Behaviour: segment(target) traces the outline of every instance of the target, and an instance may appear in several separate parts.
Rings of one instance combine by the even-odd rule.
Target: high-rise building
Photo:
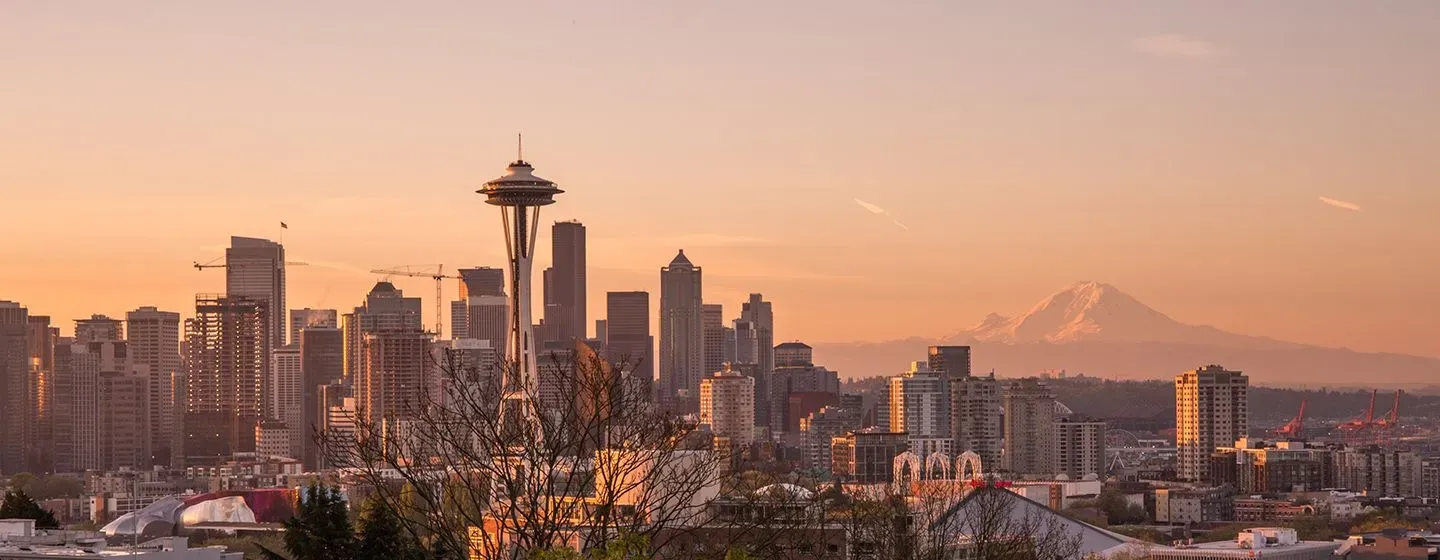
[[[100,314],[93,314],[90,319],[80,319],[75,321],[75,341],[84,343],[93,342],[116,341],[125,340],[122,321]]]
[[[606,304],[606,342],[604,350],[606,361],[612,364],[622,364],[622,376],[638,380],[636,389],[646,391],[646,401],[650,397],[653,384],[655,368],[653,350],[653,337],[651,333],[649,292],[641,291],[608,292]]]
[[[700,391],[700,423],[708,426],[715,437],[728,439],[731,445],[745,447],[754,442],[755,420],[754,414],[755,384],[753,379],[727,368],[702,379]]]
[[[837,479],[848,480],[863,484],[889,483],[894,481],[894,471],[893,466],[895,457],[909,450],[909,440],[906,433],[885,431],[871,428],[854,431],[832,439],[832,473]]]
[[[33,380],[28,339],[30,328],[28,310],[17,303],[8,301],[0,301],[0,433],[5,434],[0,439],[0,473],[11,474],[24,471],[28,466],[28,452],[36,444],[33,437],[32,390],[31,384]]]
[[[971,346],[931,346],[928,350],[928,365],[933,371],[945,372],[950,379],[971,377]]]
[[[305,328],[318,327],[339,328],[338,313],[336,309],[320,309],[305,308],[289,310],[289,336],[286,344],[300,344],[300,331]]]
[[[125,469],[144,470],[152,466],[151,431],[148,426],[150,377],[148,366],[140,366],[132,371],[108,371],[100,373],[98,392],[99,411],[97,444],[101,469],[108,471]]]
[[[285,327],[286,297],[285,257],[283,245],[265,239],[231,236],[231,246],[226,250],[226,295],[232,297],[243,296],[266,305],[267,319],[265,325],[267,341],[266,351],[287,344]]]
[[[659,370],[662,401],[678,411],[692,411],[698,408],[699,381],[704,375],[704,344],[702,284],[702,268],[694,265],[681,250],[667,266],[661,269],[661,285]]]
[[[802,419],[800,423],[800,430],[804,435],[804,444],[806,452],[806,463],[809,468],[829,471],[832,467],[832,444],[835,437],[861,428],[862,406],[859,395],[841,395],[838,403],[826,406]]]
[[[238,453],[255,451],[255,429],[265,412],[265,400],[262,388],[267,376],[270,319],[268,303],[243,296],[223,296],[201,295],[196,298],[196,316],[186,322],[186,343],[187,363],[185,409],[182,426],[185,433],[183,450],[186,465],[201,465],[226,460]]]
[[[94,341],[82,343],[70,338],[62,338],[56,344],[56,373],[54,377],[53,438],[55,471],[72,473],[103,469],[105,459],[102,453],[101,440],[105,436],[102,416],[106,405],[102,402],[101,385],[102,376],[121,374],[129,369],[128,347],[124,341]]]
[[[55,347],[59,337],[58,328],[50,325],[50,316],[29,315],[27,344],[31,375],[29,409],[32,414],[34,430],[29,472],[54,472],[53,436],[53,413],[54,399],[53,388],[55,368]]]
[[[298,344],[291,344],[272,350],[269,370],[271,391],[268,402],[268,411],[266,420],[280,423],[289,429],[287,434],[290,439],[286,452],[279,455],[286,457],[300,459],[303,454],[302,427],[305,421],[304,406],[304,380],[301,350]]]
[[[421,298],[407,297],[389,281],[379,281],[369,292],[363,304],[344,316],[345,354],[346,358],[345,373],[347,380],[358,374],[364,363],[363,337],[368,333],[382,331],[423,331],[421,320]]]
[[[768,380],[769,406],[769,423],[761,423],[775,432],[783,433],[787,431],[798,429],[798,419],[824,405],[835,403],[834,399],[816,400],[820,394],[827,394],[838,397],[840,390],[840,383],[838,373],[813,364],[805,359],[805,365],[788,365],[776,368]],[[792,410],[792,404],[804,404],[805,402],[818,404],[809,410]],[[792,396],[798,394],[805,394],[801,403],[793,403]],[[800,363],[800,358],[785,363]],[[791,345],[804,343],[785,343]]]
[[[950,428],[949,391],[948,380],[943,373],[930,370],[926,362],[914,362],[910,370],[889,380],[889,430],[906,433],[909,440],[910,449],[922,457],[926,457],[932,453],[952,454],[952,432]]]
[[[706,372],[713,373],[721,371],[725,362],[733,362],[737,361],[726,356],[726,329],[724,324],[722,304],[702,304],[702,324],[704,343],[704,367]]]
[[[1055,459],[1057,473],[1066,475],[1073,480],[1079,480],[1092,474],[1102,479],[1106,476],[1105,463],[1105,434],[1108,426],[1105,421],[1080,415],[1070,415],[1055,420],[1055,441],[1053,455]]]
[[[742,303],[742,309],[739,320],[750,324],[757,342],[754,363],[759,365],[762,376],[766,376],[775,368],[774,341],[774,316],[771,302],[765,301],[761,293],[751,293],[747,302]]]
[[[550,281],[551,299],[547,302],[554,305],[553,311],[547,307],[546,320],[555,330],[555,338],[562,342],[586,338],[587,319],[586,244],[586,227],[578,221],[560,221],[552,225],[552,271]]]
[[[365,333],[362,345],[363,349],[362,366],[352,382],[358,417],[375,427],[390,422],[414,418],[424,403],[425,391],[432,385],[430,357],[431,353],[431,337],[421,329],[398,330],[382,329]]]
[[[148,408],[146,422],[148,427],[151,453],[150,465],[171,465],[171,450],[177,438],[176,410],[177,404],[177,387],[182,376],[180,346],[180,314],[173,312],[161,311],[154,307],[141,307],[127,313],[127,344],[132,364],[148,367],[147,396]]]
[[[465,333],[464,338],[487,341],[503,356],[505,336],[508,329],[510,316],[508,298],[502,295],[482,295],[469,297],[466,303],[467,317],[465,331],[452,331]]]
[[[1043,478],[1052,477],[1057,472],[1053,452],[1056,439],[1054,421],[1056,408],[1054,395],[1047,384],[1034,378],[1025,378],[1008,383],[1003,396],[1004,418],[1004,455],[1001,467],[1007,471],[1022,475],[1037,475]]]
[[[504,270],[499,268],[485,267],[458,269],[461,280],[459,284],[459,299],[463,301],[471,297],[486,295],[503,297],[506,293],[505,284]]]
[[[803,367],[813,365],[813,349],[803,342],[791,341],[775,346],[773,353],[777,367]]]
[[[1001,465],[1003,435],[1001,418],[1002,402],[1000,386],[992,373],[986,376],[949,377],[951,396],[951,424],[955,449],[957,453],[972,451],[979,455],[983,465]]]
[[[1229,445],[1247,436],[1248,426],[1248,377],[1238,371],[1229,371],[1218,365],[1210,365],[1177,375],[1175,379],[1176,403],[1177,475],[1181,480],[1196,481],[1207,480],[1210,465],[1209,458],[1217,448]]]
[[[341,329],[324,327],[311,327],[300,330],[299,340],[300,367],[303,378],[302,393],[302,420],[299,426],[291,427],[300,433],[301,452],[299,457],[308,469],[319,468],[319,452],[314,437],[322,425],[330,404],[323,399],[322,390],[325,386],[340,384],[344,378],[344,338]]]

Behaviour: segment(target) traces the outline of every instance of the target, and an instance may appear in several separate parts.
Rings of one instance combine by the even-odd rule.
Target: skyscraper
[[[53,472],[54,449],[53,444],[53,388],[55,368],[55,346],[59,337],[58,328],[51,325],[49,316],[29,315],[27,342],[31,374],[29,408],[33,416],[34,433],[33,437],[34,443],[30,458],[29,472]]]
[[[727,438],[729,445],[743,447],[747,446],[754,442],[755,421],[754,412],[755,390],[754,380],[727,368],[702,379],[700,390],[700,424],[708,425],[716,438]]]
[[[459,300],[465,300],[470,297],[486,295],[495,296],[505,296],[503,268],[479,267],[458,270],[461,280],[459,284]]]
[[[265,239],[231,236],[231,245],[226,251],[226,295],[232,297],[243,296],[266,305],[267,320],[264,326],[267,340],[266,351],[283,346],[287,343],[285,326],[286,304],[285,253],[282,245]]]
[[[303,453],[301,437],[307,433],[302,427],[305,421],[304,406],[304,383],[302,355],[298,344],[292,344],[272,350],[269,370],[271,392],[268,398],[268,411],[266,420],[277,422],[283,425],[286,429],[289,440],[286,450],[281,456],[299,459]]]
[[[344,316],[345,353],[346,357],[345,374],[348,380],[358,374],[363,364],[364,352],[363,343],[365,334],[384,330],[399,331],[423,330],[421,322],[421,298],[408,298],[389,281],[379,281],[369,292],[363,304]]]
[[[125,340],[123,327],[120,320],[110,318],[101,314],[93,314],[90,319],[80,319],[75,321],[75,341],[84,343],[102,341],[118,341]]]
[[[318,327],[339,328],[337,309],[318,309],[304,308],[289,310],[289,337],[286,344],[300,344],[300,332],[303,328],[312,327]]]
[[[469,338],[490,341],[497,352],[503,349],[507,327],[508,307],[504,286],[504,271],[498,268],[480,267],[458,270],[460,277],[458,299],[451,303],[451,333],[453,339]]]
[[[914,362],[910,370],[889,380],[889,426],[892,431],[907,433],[910,449],[923,458],[934,452],[949,454],[953,453],[950,421],[948,380],[944,373],[931,370],[925,362]]]
[[[503,356],[504,344],[510,316],[508,299],[502,295],[471,295],[466,302],[467,319],[465,331],[453,331],[465,333],[464,338],[486,341],[497,350],[497,355]]]
[[[951,379],[969,377],[971,376],[971,346],[931,346],[928,350],[928,366],[935,371],[945,372]]]
[[[777,368],[768,379],[769,420],[760,424],[767,426],[774,432],[784,432],[793,428],[798,430],[799,423],[798,419],[823,406],[835,403],[840,391],[839,373],[811,363],[809,346],[799,342],[784,343],[776,351],[787,358],[786,365]],[[809,407],[813,410],[801,410]]]
[[[764,300],[762,294],[752,293],[747,301],[742,304],[740,319],[751,323],[757,341],[756,364],[760,366],[760,372],[765,376],[775,368],[774,347],[774,321],[772,304]]]
[[[1048,385],[1034,378],[1026,378],[1009,383],[1004,392],[1004,447],[1003,469],[1021,475],[1036,475],[1051,478],[1057,471],[1053,452],[1056,441],[1054,420],[1056,411],[1055,398]]]
[[[1066,474],[1071,480],[1079,480],[1088,475],[1094,474],[1103,479],[1105,475],[1105,435],[1107,426],[1105,421],[1078,415],[1072,415],[1056,419],[1055,426],[1056,438],[1054,452],[1057,473]]]
[[[709,374],[721,371],[727,360],[726,351],[726,329],[724,324],[722,304],[702,304],[702,324],[704,343],[704,370]]]
[[[987,376],[975,376],[955,377],[947,372],[951,393],[951,419],[954,447],[957,453],[972,451],[981,457],[982,465],[988,465],[990,469],[1001,464],[1003,441],[1001,416],[1002,400],[1000,387],[993,373]]]
[[[255,448],[255,428],[262,419],[265,403],[262,385],[267,374],[270,319],[268,303],[247,297],[201,295],[196,298],[196,316],[186,322],[186,341],[187,363],[185,410],[182,427],[185,432],[183,451],[186,465],[203,465],[225,460],[239,452],[253,452]]]
[[[56,373],[54,377],[53,438],[55,472],[79,472],[102,469],[106,460],[102,451],[101,440],[107,435],[103,417],[108,405],[102,402],[102,377],[126,374],[129,368],[128,345],[123,341],[101,341],[79,342],[71,338],[60,338],[56,345]],[[148,433],[136,433],[137,437],[148,438]],[[128,403],[143,407],[145,402]],[[138,428],[145,429],[142,422]]]
[[[1182,480],[1195,481],[1208,480],[1210,465],[1209,458],[1217,447],[1228,446],[1248,435],[1248,377],[1238,371],[1229,371],[1218,365],[1211,365],[1180,374],[1175,377],[1176,405],[1177,476]]]
[[[110,471],[123,469],[144,470],[152,466],[151,435],[153,431],[148,427],[150,374],[148,366],[139,366],[135,371],[106,371],[99,374],[98,401],[99,405],[98,431],[96,443],[99,452],[100,466],[103,470]]]
[[[178,313],[161,311],[154,307],[141,307],[127,313],[127,341],[131,363],[147,368],[147,417],[145,421],[149,431],[151,457],[149,465],[171,465],[171,452],[177,432],[175,417],[177,402],[176,393],[181,374],[180,335],[180,317]]]
[[[702,269],[692,264],[681,250],[667,266],[661,269],[661,285],[659,370],[662,402],[681,412],[698,411],[699,383],[704,374],[704,332],[702,320]]]
[[[552,293],[551,302],[554,306],[553,314],[547,309],[546,320],[555,330],[555,338],[563,342],[568,342],[572,339],[585,339],[588,324],[586,309],[587,302],[586,295],[586,227],[578,221],[560,221],[552,225],[552,246],[553,270],[550,284]]]
[[[301,330],[299,344],[301,367],[303,378],[303,420],[297,429],[301,434],[301,459],[308,469],[319,468],[320,458],[314,435],[322,426],[329,408],[334,403],[324,400],[324,388],[328,386],[339,387],[344,377],[345,354],[343,332],[337,328],[310,327]]]
[[[353,386],[358,416],[374,426],[380,426],[385,422],[410,419],[414,417],[423,403],[424,392],[432,385],[430,374],[431,338],[421,329],[398,330],[393,328],[365,332],[363,343],[363,362],[353,381]]]
[[[30,349],[27,341],[30,328],[28,310],[17,303],[8,301],[0,301],[0,433],[5,434],[0,439],[0,473],[11,474],[24,471],[27,466],[27,451],[34,445],[32,429],[33,419],[31,412],[31,379]]]
[[[652,395],[649,387],[653,387],[655,370],[649,308],[649,293],[642,291],[608,292],[606,296],[606,318],[607,342],[604,349],[606,361],[612,364],[625,364],[621,376],[628,375],[632,379],[638,380],[639,389],[645,390],[646,401]]]

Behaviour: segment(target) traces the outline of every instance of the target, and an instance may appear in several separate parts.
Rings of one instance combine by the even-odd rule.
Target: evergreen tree
[[[392,510],[377,500],[371,500],[360,519],[360,538],[357,547],[357,560],[422,560],[427,556],[412,535],[403,526]]]
[[[3,501],[0,505],[0,518],[11,519],[30,519],[35,520],[35,527],[43,529],[60,529],[59,523],[51,512],[42,508],[27,494],[23,490],[13,489],[6,492]]]
[[[348,560],[354,557],[356,546],[355,536],[348,518],[348,507],[338,490],[314,483],[306,489],[304,498],[298,506],[296,515],[285,523],[285,547],[293,560]]]

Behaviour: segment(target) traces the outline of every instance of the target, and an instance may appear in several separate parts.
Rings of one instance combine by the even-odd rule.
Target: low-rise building
[[[1226,486],[1202,488],[1160,488],[1155,491],[1155,517],[1157,522],[1175,524],[1192,524],[1231,521],[1234,516],[1234,497],[1232,489]]]

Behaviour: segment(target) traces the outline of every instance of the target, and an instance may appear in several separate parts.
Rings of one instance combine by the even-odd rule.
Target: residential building
[[[728,357],[726,351],[727,345],[726,340],[727,332],[731,330],[724,325],[723,310],[723,304],[702,304],[702,324],[704,343],[704,371],[711,373],[720,372],[726,362],[737,363],[734,359]],[[757,422],[768,425],[768,418],[762,419],[757,418]]]
[[[269,411],[266,419],[269,424],[287,427],[287,434],[290,439],[284,451],[275,455],[298,459],[303,456],[303,439],[306,433],[304,428],[305,418],[305,380],[301,350],[298,344],[290,344],[272,351],[270,377]]]
[[[813,365],[813,348],[804,343],[797,341],[790,341],[774,346],[773,354],[776,367],[805,367]]]
[[[1341,448],[1332,452],[1335,486],[1380,497],[1415,497],[1420,495],[1424,478],[1423,460],[1416,452],[1385,448],[1378,446]]]
[[[1155,491],[1155,518],[1158,523],[1185,525],[1233,521],[1234,517],[1234,494],[1231,488],[1222,486],[1201,488],[1160,488]]]
[[[177,414],[183,403],[177,398],[183,376],[180,348],[180,313],[161,311],[154,307],[140,307],[127,313],[127,343],[131,363],[148,368],[148,401],[147,422],[152,455],[146,467],[154,465],[171,465],[173,449],[179,444]]]
[[[1025,378],[1007,384],[1003,397],[1004,417],[1003,421],[1005,450],[1002,466],[1003,470],[1020,475],[1028,475],[1046,478],[1051,477],[1057,472],[1054,454],[1056,441],[1055,422],[1056,401],[1053,393],[1047,384],[1035,378]]]
[[[838,479],[864,484],[890,483],[894,481],[894,461],[895,457],[909,450],[909,436],[902,432],[892,432],[866,428],[835,437],[832,441],[832,475]]]
[[[791,395],[797,393],[824,393],[832,395],[839,395],[841,385],[838,373],[821,366],[815,365],[807,361],[805,365],[789,365],[776,368],[769,379],[770,420],[769,426],[773,432],[784,432],[798,429],[798,419],[814,410],[818,410],[819,405],[801,414],[799,410],[791,411]],[[829,404],[834,401],[825,401],[820,405]],[[809,402],[816,402],[812,398]]]
[[[75,321],[74,337],[77,342],[86,343],[95,342],[121,341],[125,340],[123,324],[121,320],[111,318],[102,314],[94,314],[88,319],[79,319]]]
[[[832,446],[834,439],[847,433],[861,428],[862,408],[859,395],[842,395],[840,403],[825,406],[800,420],[800,430],[804,435],[805,463],[808,468],[829,472],[833,467]]]
[[[1336,486],[1336,482],[1332,449],[1291,441],[1267,442],[1243,438],[1231,445],[1216,450],[1210,469],[1210,479],[1215,484],[1230,484],[1241,494],[1268,494],[1298,492],[1313,492]]]
[[[979,455],[984,465],[1002,465],[1003,429],[1001,417],[1003,411],[1000,385],[992,372],[987,376],[951,376],[947,372],[951,400],[950,406],[952,438],[954,442],[954,448],[960,452],[972,451]],[[942,364],[949,368],[958,367],[950,364]],[[957,362],[952,358],[951,363]]]
[[[1226,446],[1247,436],[1248,428],[1248,377],[1238,371],[1230,371],[1217,364],[1176,375],[1177,475],[1181,480],[1194,481],[1208,480],[1211,453],[1219,447]]]
[[[928,366],[932,370],[946,373],[950,379],[971,377],[971,346],[929,346],[928,351]]]
[[[937,452],[953,456],[950,422],[948,378],[942,373],[931,370],[926,362],[914,362],[910,370],[889,380],[889,419],[888,426],[891,431],[906,433],[909,441],[909,450],[923,458]]]
[[[1094,475],[1103,480],[1106,475],[1106,436],[1107,426],[1105,421],[1081,415],[1072,415],[1055,419],[1055,439],[1053,455],[1056,473],[1065,475],[1074,481],[1090,475]]]
[[[151,437],[152,432],[149,428],[149,391],[150,377],[148,367],[139,366],[129,371],[104,371],[99,374],[98,399],[99,404],[96,445],[98,449],[101,469],[106,471],[131,470],[145,470],[152,466]]]
[[[732,370],[727,366],[723,370],[702,379],[700,390],[700,423],[708,426],[716,438],[727,438],[732,445],[746,448],[754,441],[755,423],[755,380]]]
[[[358,418],[371,426],[380,426],[392,421],[413,419],[424,402],[424,391],[431,386],[431,336],[420,329],[379,329],[365,333],[362,343],[363,351],[362,365],[353,379],[353,390]]]
[[[235,453],[255,452],[254,429],[264,415],[265,401],[262,387],[267,376],[269,308],[268,303],[243,296],[221,296],[199,295],[196,300],[196,316],[186,322],[186,342],[187,362],[185,410],[182,426],[185,432],[183,447],[186,465],[211,464],[230,459]]]
[[[343,321],[346,363],[345,372],[347,381],[359,374],[365,363],[363,342],[366,335],[378,331],[423,331],[421,320],[421,299],[414,297],[405,297],[403,292],[387,281],[379,281],[369,292],[363,304],[344,316]],[[497,340],[503,343],[503,335]]]
[[[662,404],[678,412],[697,411],[700,380],[705,375],[702,282],[702,268],[694,265],[681,250],[661,272],[659,356],[660,395]]]

